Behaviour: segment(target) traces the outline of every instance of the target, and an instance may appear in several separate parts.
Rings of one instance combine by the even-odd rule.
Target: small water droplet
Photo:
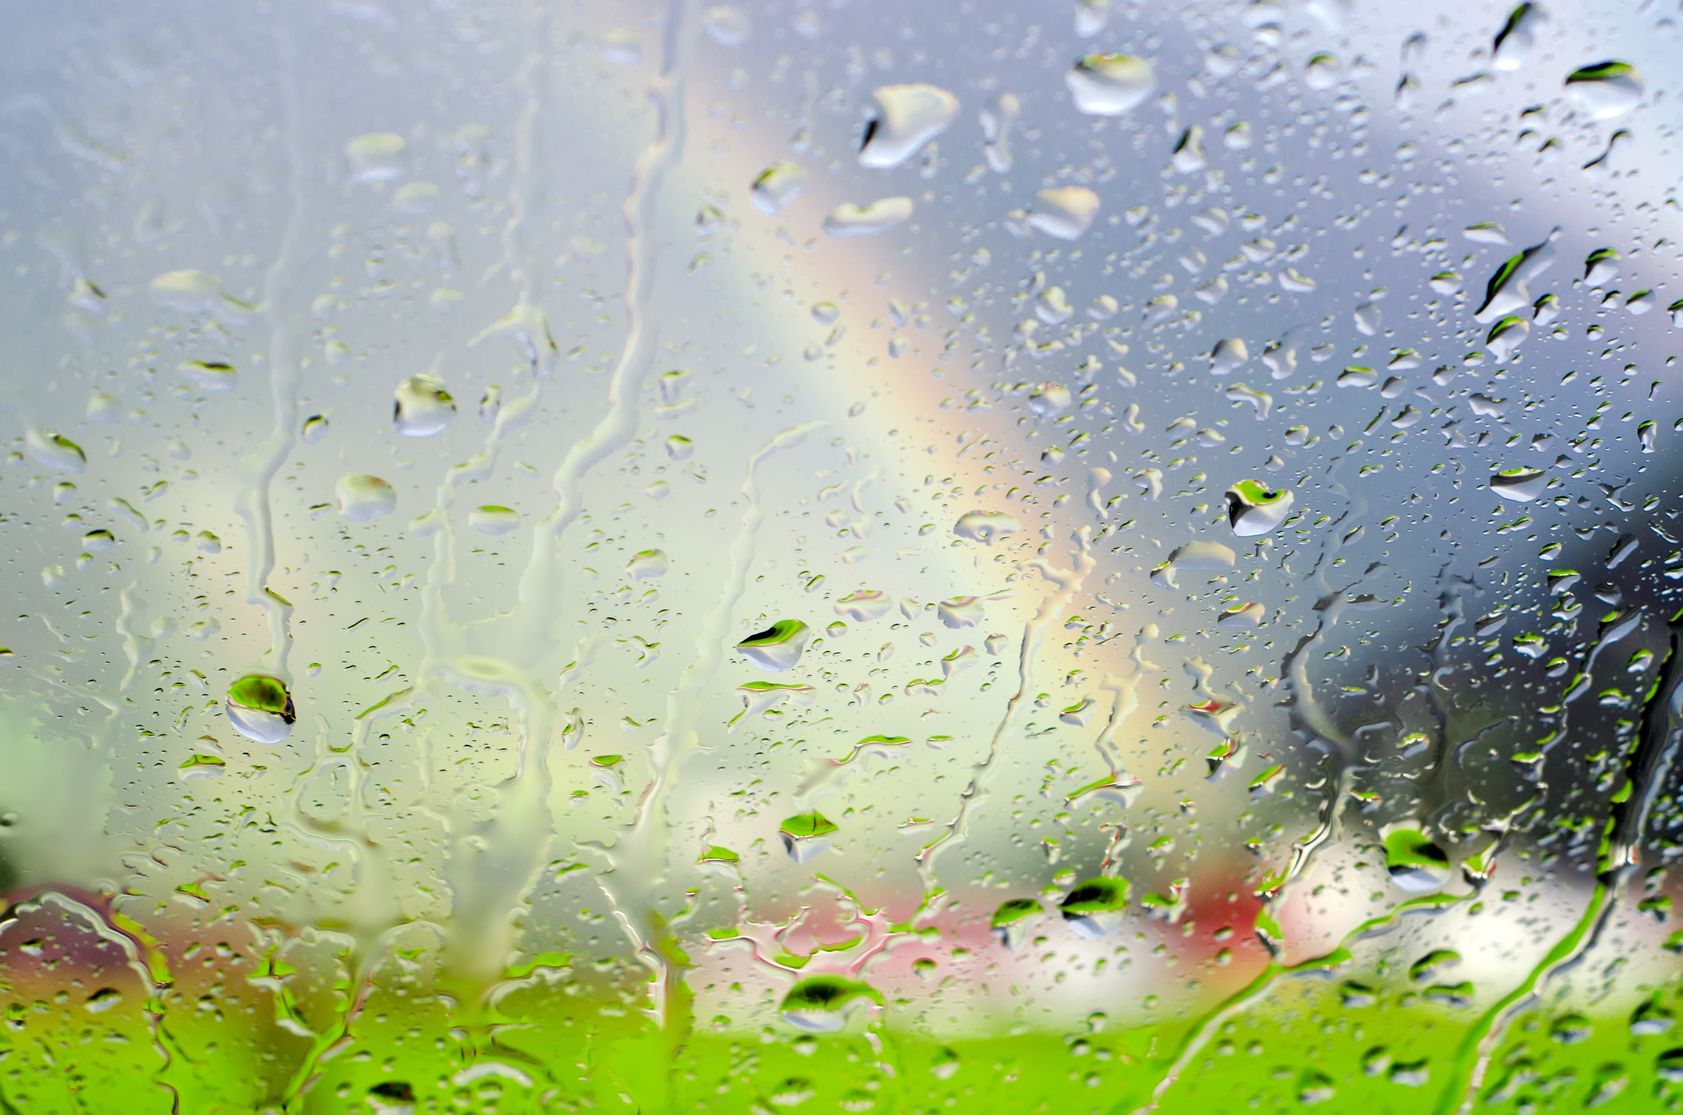
[[[981,542],[990,545],[996,540],[1014,532],[1018,529],[1018,523],[1013,517],[1005,513],[981,510],[974,510],[963,514],[955,525],[954,532],[958,537]]]
[[[751,192],[755,205],[768,215],[776,216],[800,194],[806,183],[808,175],[805,169],[797,164],[789,162],[779,162],[768,167],[755,178],[751,186]]]
[[[406,143],[402,137],[392,132],[363,134],[346,143],[345,155],[353,180],[365,183],[381,182],[397,178],[402,172]]]
[[[834,238],[874,236],[905,223],[911,218],[914,206],[911,197],[894,196],[877,200],[862,206],[851,203],[839,204],[823,221],[822,228],[825,233]]]

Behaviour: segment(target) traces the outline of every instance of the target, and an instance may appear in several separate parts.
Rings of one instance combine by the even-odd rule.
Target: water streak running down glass
[[[958,0],[954,3],[443,0],[98,3],[81,10],[0,0],[0,525],[10,608],[0,623],[0,1113],[814,1112],[1651,1111],[1683,1108],[1682,1008],[1683,474],[1683,198],[1683,10],[1676,0],[1372,3],[1349,0]]]

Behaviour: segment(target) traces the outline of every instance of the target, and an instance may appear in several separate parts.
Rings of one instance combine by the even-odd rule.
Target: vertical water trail
[[[519,724],[517,774],[498,789],[506,789],[493,822],[454,834],[451,851],[453,917],[450,925],[448,979],[459,984],[460,998],[472,1027],[485,997],[481,992],[499,976],[512,946],[513,903],[528,890],[548,851],[540,816],[550,790],[544,753],[548,739],[546,715],[553,705],[538,685],[509,663],[465,657],[448,614],[446,593],[457,577],[455,531],[451,516],[461,483],[490,476],[504,440],[516,419],[534,405],[544,386],[541,370],[534,362],[531,390],[513,407],[500,411],[478,454],[448,469],[436,488],[433,505],[433,552],[420,598],[422,657],[414,676],[418,694],[440,681],[477,691],[497,693],[512,701]],[[530,33],[534,44],[518,72],[517,83],[524,91],[524,105],[516,122],[512,173],[500,263],[513,279],[517,306],[529,307],[534,297],[535,268],[530,265],[523,229],[535,189],[535,140],[543,103],[550,21],[536,8]],[[416,759],[426,778],[429,759],[423,739]]]
[[[1101,730],[1095,738],[1094,749],[1106,765],[1110,776],[1114,781],[1124,775],[1115,741],[1116,732],[1139,707],[1137,690],[1139,677],[1136,666],[1135,673],[1125,679],[1106,675],[1100,686],[1102,691],[1110,692],[1113,697],[1111,709]]]
[[[701,745],[700,706],[729,643],[731,617],[746,591],[759,532],[766,516],[758,484],[758,469],[771,457],[798,444],[823,423],[808,423],[781,431],[750,457],[741,491],[743,518],[729,552],[729,575],[697,638],[694,656],[667,701],[666,729],[655,741],[650,754],[652,778],[640,797],[633,821],[613,851],[613,865],[599,879],[639,956],[655,976],[655,1000],[651,1013],[672,1044],[672,1064],[689,1034],[685,975],[689,962],[673,938],[666,917],[658,908],[657,884],[669,867],[669,798],[679,783],[681,764]]]
[[[1354,783],[1354,741],[1319,703],[1307,671],[1308,651],[1340,617],[1342,597],[1352,585],[1340,590],[1327,590],[1325,571],[1327,552],[1316,561],[1314,576],[1323,593],[1313,608],[1319,617],[1316,625],[1288,654],[1282,670],[1292,686],[1291,721],[1318,749],[1330,754],[1337,764],[1333,783],[1315,827],[1295,845],[1287,868],[1267,893],[1258,915],[1256,932],[1270,958],[1249,983],[1195,1019],[1174,1050],[1144,1106],[1137,1109],[1136,1115],[1150,1113],[1223,1023],[1266,994],[1279,977],[1293,969],[1280,961],[1279,921],[1275,915],[1291,885],[1307,871],[1316,853],[1337,835],[1342,806]],[[1392,912],[1395,916],[1409,907],[1406,903]]]
[[[162,1061],[154,1076],[155,1083],[170,1095],[170,1115],[180,1115],[180,1090],[167,1079],[172,1072],[191,1063],[190,1059],[169,1032],[165,1022],[164,995],[174,983],[166,955],[155,940],[138,923],[114,910],[107,916],[97,909],[60,892],[53,892],[46,899],[83,919],[102,937],[114,943],[123,953],[127,966],[134,972],[146,991],[146,1023],[154,1049]]]
[[[684,82],[691,37],[687,12],[693,0],[670,0],[665,25],[661,68],[650,83],[649,98],[656,111],[656,133],[637,161],[633,183],[622,211],[628,234],[627,338],[610,381],[606,413],[583,439],[572,445],[553,476],[556,505],[534,528],[532,550],[519,584],[519,607],[501,659],[459,658],[446,666],[459,683],[484,686],[516,702],[521,727],[518,768],[500,789],[497,817],[475,837],[486,854],[463,868],[472,885],[459,887],[458,906],[468,890],[480,912],[471,925],[459,923],[452,934],[452,965],[475,974],[464,979],[488,995],[500,975],[513,937],[513,903],[530,890],[543,868],[552,826],[544,823],[551,785],[548,760],[558,696],[519,662],[542,662],[552,642],[562,583],[552,567],[560,538],[582,511],[581,483],[590,471],[632,440],[638,426],[638,401],[652,363],[654,339],[650,304],[659,252],[655,234],[656,203],[665,179],[682,154],[684,135]],[[529,285],[529,270],[518,266],[517,236],[510,231],[505,242],[511,262]]]
[[[986,779],[1002,752],[1003,739],[1028,689],[1033,665],[1047,625],[1063,612],[1096,563],[1090,551],[1090,528],[1083,526],[1077,530],[1075,559],[1069,571],[1055,573],[1045,561],[1035,566],[1056,590],[1044,598],[1034,617],[1026,624],[1019,650],[1016,689],[1008,700],[990,740],[987,754],[973,767],[971,778],[961,794],[957,812],[941,833],[922,847],[916,857],[926,900],[935,890],[935,853],[951,841],[955,844],[967,837],[971,809],[987,794]]]
[[[1512,1020],[1539,995],[1549,979],[1576,966],[1601,935],[1637,866],[1640,847],[1652,808],[1670,773],[1683,717],[1683,611],[1669,621],[1667,650],[1645,702],[1637,737],[1626,758],[1624,793],[1614,792],[1598,856],[1596,880],[1589,899],[1576,920],[1519,983],[1492,1005],[1471,1027],[1459,1046],[1450,1079],[1436,1106],[1438,1115],[1472,1110],[1492,1060]]]
[[[480,452],[449,469],[436,489],[432,511],[434,538],[433,554],[421,596],[420,631],[424,655],[416,677],[424,687],[433,668],[450,656],[444,645],[451,631],[444,592],[455,582],[457,569],[454,525],[450,518],[456,490],[464,481],[486,479],[494,469],[504,437],[537,404],[545,378],[535,360],[530,393],[499,410]],[[529,308],[535,296],[535,271],[529,258],[531,236],[523,234],[527,214],[537,206],[536,190],[535,157],[537,122],[543,110],[547,53],[550,47],[549,20],[539,18],[530,33],[536,45],[524,61],[516,82],[525,92],[525,101],[516,123],[507,216],[501,236],[502,255],[498,266],[508,270],[515,286],[517,308]]]
[[[1356,941],[1380,935],[1389,931],[1408,914],[1440,915],[1459,904],[1472,900],[1481,892],[1483,883],[1479,879],[1464,893],[1426,895],[1404,901],[1386,912],[1365,920],[1345,934],[1331,950],[1288,965],[1273,956],[1247,984],[1221,1001],[1192,1027],[1177,1046],[1168,1068],[1154,1084],[1150,1095],[1143,1104],[1133,1110],[1133,1115],[1152,1115],[1161,1100],[1224,1022],[1243,1011],[1253,1002],[1265,996],[1281,977],[1296,974],[1324,974],[1341,966],[1352,958],[1348,947]]]
[[[654,339],[649,306],[658,254],[654,228],[658,195],[684,144],[683,81],[690,37],[686,14],[692,0],[671,0],[666,19],[661,67],[648,92],[657,114],[655,135],[638,160],[632,187],[622,211],[628,232],[627,339],[610,382],[606,414],[586,436],[570,448],[553,478],[558,503],[535,527],[532,553],[519,585],[520,608],[502,658],[463,657],[434,663],[458,683],[500,694],[515,704],[521,728],[517,771],[500,788],[497,816],[474,835],[484,854],[463,867],[464,884],[458,887],[458,915],[469,891],[479,915],[453,926],[451,966],[479,1000],[486,1001],[503,969],[513,942],[514,903],[530,890],[544,867],[552,825],[546,823],[551,785],[548,758],[559,696],[520,662],[542,662],[551,643],[561,586],[551,567],[559,538],[582,511],[580,486],[587,473],[631,440],[637,429],[639,395],[652,362]],[[531,315],[531,269],[520,262],[520,238],[512,217],[505,234],[505,257],[524,293],[514,316]],[[500,420],[484,455],[461,468],[488,467],[505,424]],[[522,124],[522,135],[531,136],[533,98]],[[429,608],[442,609],[442,598],[434,592]]]
[[[561,538],[582,511],[581,483],[588,473],[631,440],[637,429],[639,398],[653,364],[656,332],[651,303],[660,249],[656,234],[657,200],[668,175],[682,156],[686,135],[685,80],[693,37],[688,11],[694,0],[668,0],[661,68],[649,86],[649,99],[656,111],[655,134],[637,161],[633,183],[622,210],[627,236],[626,338],[609,383],[605,414],[585,437],[571,447],[551,479],[557,502],[534,531],[532,549],[519,583],[519,646],[534,647],[546,641],[557,610],[563,582],[553,567]]]
[[[299,435],[300,349],[293,294],[299,276],[295,273],[300,242],[309,227],[310,192],[305,181],[306,160],[301,137],[302,118],[294,69],[296,61],[291,35],[279,24],[275,30],[275,53],[280,93],[281,134],[285,136],[289,169],[287,182],[288,212],[262,287],[262,310],[269,324],[268,367],[273,429],[247,464],[252,470],[251,482],[238,498],[237,508],[247,527],[250,554],[247,567],[246,602],[264,607],[268,617],[270,648],[264,659],[266,670],[285,679],[291,644],[290,619],[293,606],[271,590],[269,583],[276,567],[273,486]]]

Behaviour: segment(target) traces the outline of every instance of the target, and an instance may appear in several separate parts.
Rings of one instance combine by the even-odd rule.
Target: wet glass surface
[[[0,1112],[1032,1111],[1653,1111],[1683,1105],[1678,893],[1683,527],[1678,520],[1680,11],[1672,0],[1377,5],[1329,0],[927,4],[325,0],[251,7],[145,1],[75,13],[11,0],[0,23],[0,526],[11,607],[0,626]]]

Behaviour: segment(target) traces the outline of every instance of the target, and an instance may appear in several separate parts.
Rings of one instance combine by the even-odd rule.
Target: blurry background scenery
[[[1227,0],[884,1],[328,0],[52,5],[0,0],[0,532],[9,608],[0,623],[0,1112],[930,1111],[1651,1111],[1683,1106],[1677,797],[1683,716],[1679,177],[1678,0]]]

